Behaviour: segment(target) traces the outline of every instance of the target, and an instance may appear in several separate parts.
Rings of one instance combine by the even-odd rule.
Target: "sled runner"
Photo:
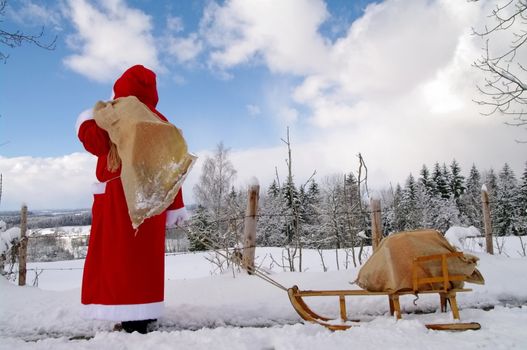
[[[346,297],[359,296],[386,295],[388,299],[390,313],[397,319],[402,319],[401,309],[399,299],[401,295],[438,294],[441,312],[446,312],[449,303],[453,318],[458,322],[441,324],[426,324],[427,328],[435,330],[448,330],[453,331],[476,330],[481,328],[479,323],[472,322],[464,323],[460,322],[460,317],[456,297],[456,293],[473,291],[469,289],[452,287],[467,280],[467,276],[450,274],[448,266],[448,260],[454,258],[460,258],[464,256],[462,252],[453,252],[445,254],[428,255],[415,258],[412,263],[412,279],[413,285],[412,289],[389,292],[380,291],[375,292],[362,289],[354,290],[300,290],[296,285],[288,289],[289,298],[293,307],[304,320],[322,325],[332,330],[344,330],[358,325],[358,321],[349,319],[346,304]],[[323,296],[336,296],[339,300],[340,318],[333,318],[320,315],[311,309],[304,300],[305,297],[321,297]],[[431,262],[440,263],[440,269],[438,274],[434,276],[419,277],[420,266]],[[426,285],[430,289],[420,290],[422,285]]]

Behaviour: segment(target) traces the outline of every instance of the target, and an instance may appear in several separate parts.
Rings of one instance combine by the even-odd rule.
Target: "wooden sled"
[[[463,255],[462,251],[453,253],[425,256],[414,259],[412,267],[413,283],[413,290],[394,292],[370,292],[366,290],[309,290],[301,291],[296,285],[288,289],[288,294],[293,307],[304,320],[322,325],[332,330],[344,330],[352,327],[358,325],[358,321],[348,319],[347,314],[346,301],[346,297],[357,296],[386,295],[388,298],[390,314],[398,319],[402,319],[399,297],[402,295],[432,294],[436,293],[439,294],[440,307],[442,312],[447,312],[447,305],[449,303],[454,320],[460,321],[459,311],[456,299],[456,294],[460,292],[469,292],[473,290],[462,288],[455,289],[451,287],[451,281],[465,281],[467,277],[460,275],[450,275],[448,271],[448,259],[454,257],[459,257]],[[306,303],[303,298],[317,296],[335,296],[339,298],[340,318],[336,319],[320,315],[313,311]],[[426,324],[427,329],[438,330],[461,331],[468,330],[477,330],[481,328],[480,323],[470,322],[466,323],[459,322],[438,324]],[[417,278],[417,272],[419,265],[424,261],[441,260],[441,275],[433,277]],[[441,284],[441,288],[423,291],[419,291],[418,287],[423,284],[432,284],[430,283]]]

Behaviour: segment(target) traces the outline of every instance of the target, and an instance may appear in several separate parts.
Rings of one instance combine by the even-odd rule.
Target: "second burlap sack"
[[[456,251],[443,236],[440,232],[433,230],[420,230],[396,233],[384,238],[376,251],[362,267],[355,283],[364,289],[374,292],[391,292],[413,290],[412,266],[414,259],[421,256],[451,253]],[[463,257],[448,258],[448,270],[451,275],[462,275],[467,277],[467,282],[483,284],[485,280],[476,268],[478,258],[464,253]],[[435,260],[421,265],[417,271],[419,277],[441,276],[441,260]],[[419,286],[419,291],[441,288],[439,285],[425,284]],[[463,284],[462,280],[453,282],[452,288],[461,288]]]

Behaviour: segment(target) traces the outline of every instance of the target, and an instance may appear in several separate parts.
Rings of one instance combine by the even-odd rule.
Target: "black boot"
[[[157,320],[155,319],[146,319],[148,320],[144,320],[126,321],[122,322],[122,329],[127,332],[131,333],[135,331],[139,333],[144,334],[148,333],[149,329],[149,326]]]

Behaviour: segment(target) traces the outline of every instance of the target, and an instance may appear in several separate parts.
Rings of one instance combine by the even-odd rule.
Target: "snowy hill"
[[[39,277],[39,287],[20,287],[0,278],[0,349],[213,349],[340,349],[353,347],[363,349],[429,349],[526,348],[527,300],[526,258],[488,255],[480,252],[474,252],[480,259],[479,268],[486,280],[486,285],[468,285],[474,292],[458,294],[462,320],[480,322],[482,330],[457,333],[432,331],[425,328],[424,323],[452,322],[450,313],[439,313],[437,295],[421,295],[414,306],[414,296],[401,297],[403,320],[395,321],[389,314],[385,297],[357,297],[348,299],[348,313],[354,317],[372,321],[346,331],[331,332],[320,326],[303,323],[292,307],[284,291],[254,276],[227,271],[222,274],[210,274],[216,267],[207,260],[209,253],[166,255],[165,315],[159,321],[158,330],[146,335],[112,332],[113,323],[81,319],[80,311],[80,288],[83,260],[30,264],[29,268],[47,269]],[[260,266],[271,272],[271,277],[284,286],[298,285],[303,289],[345,289],[358,288],[348,282],[355,280],[359,267],[336,271],[334,262],[335,251],[325,251],[325,260],[330,272],[322,272],[322,266],[318,251],[304,251],[305,272],[284,272],[271,259],[278,260],[282,253],[280,248],[257,248]],[[312,305],[319,313],[338,316],[338,298],[313,299]],[[512,253],[517,243],[510,236],[508,247]],[[33,279],[32,273],[28,273],[29,284]]]

